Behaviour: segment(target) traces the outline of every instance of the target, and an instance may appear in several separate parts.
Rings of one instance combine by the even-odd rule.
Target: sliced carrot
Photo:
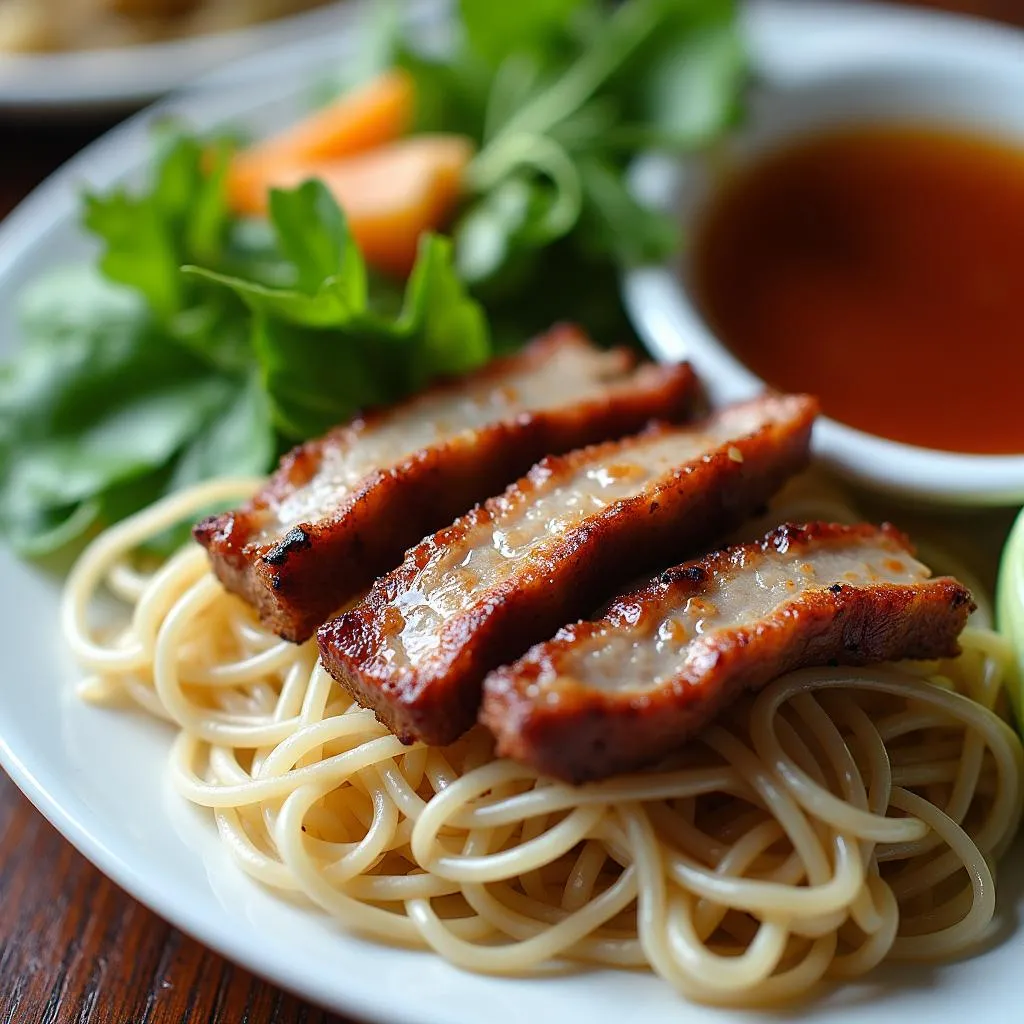
[[[414,264],[419,237],[424,231],[442,228],[459,198],[462,173],[473,152],[472,142],[464,136],[445,134],[421,134],[343,159],[302,167],[281,168],[270,186],[292,188],[308,178],[318,178],[328,187],[344,211],[351,231],[370,266],[391,274],[406,275]]]
[[[235,156],[228,177],[228,196],[232,207],[239,213],[258,214],[266,208],[266,190],[284,168],[323,162],[371,149],[398,138],[407,131],[412,121],[415,97],[412,79],[405,71],[393,69],[346,93],[334,102],[287,129],[242,151]]]
[[[441,228],[453,211],[460,194],[462,173],[472,155],[473,147],[469,139],[458,135],[426,134],[398,141],[385,147],[323,166],[318,175],[332,192],[346,214],[350,228],[368,263],[377,269],[398,275],[407,275],[415,260],[420,234]]]

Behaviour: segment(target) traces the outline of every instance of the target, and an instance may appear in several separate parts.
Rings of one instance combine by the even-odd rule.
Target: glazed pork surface
[[[973,606],[970,593],[953,578],[930,578],[930,570],[914,558],[905,538],[889,526],[783,525],[756,543],[734,546],[666,571],[645,587],[614,601],[602,617],[563,628],[552,640],[537,645],[518,661],[487,676],[480,719],[496,736],[498,753],[573,783],[597,779],[655,763],[699,730],[742,691],[758,688],[794,668],[832,664],[858,665],[907,658],[938,658],[957,654],[957,639]]]
[[[321,657],[326,669],[403,740],[441,745],[452,741],[476,720],[484,675],[593,608],[637,575],[673,561],[729,530],[765,503],[782,483],[806,464],[816,402],[803,396],[767,396],[720,411],[701,423],[685,427],[658,426],[636,436],[545,459],[516,484],[410,550],[401,566],[377,581],[363,600],[318,631]]]
[[[638,364],[633,354],[623,349],[599,351],[575,328],[561,327],[530,344],[519,354],[496,361],[474,374],[433,388],[405,402],[360,418],[290,452],[267,484],[244,507],[203,520],[193,534],[208,551],[213,569],[226,587],[252,604],[269,627],[286,639],[299,642],[382,573],[398,564],[407,548],[475,504],[500,491],[543,456],[635,432],[654,419],[678,421],[686,417],[695,388],[695,377],[687,365]]]

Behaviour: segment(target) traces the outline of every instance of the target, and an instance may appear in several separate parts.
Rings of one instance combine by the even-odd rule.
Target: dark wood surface
[[[216,1024],[341,1024],[341,1019],[311,1006],[252,976],[180,933],[124,893],[83,858],[32,808],[6,775],[0,772],[0,1024]]]
[[[343,1019],[315,1008],[250,975],[179,932],[133,900],[82,858],[36,811],[0,771],[0,1024],[343,1024]],[[22,122],[0,126],[0,217],[49,172],[109,125],[99,123],[71,126],[57,124],[33,125]],[[910,0],[914,3],[991,15],[1024,24],[1024,0]]]

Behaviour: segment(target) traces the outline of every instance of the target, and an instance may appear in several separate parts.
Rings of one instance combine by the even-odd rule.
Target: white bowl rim
[[[804,0],[752,0],[744,13],[744,25],[756,69],[787,85],[850,73],[954,73],[1016,78],[1024,94],[1024,32],[959,16],[903,9],[889,5],[839,0],[809,4]],[[995,506],[1015,504],[1024,499],[1024,454],[996,455],[951,452],[906,444],[871,434],[822,416],[815,427],[814,453],[826,465],[855,482],[887,494],[955,505]],[[724,400],[750,396],[767,386],[717,339],[689,299],[673,265],[638,266],[623,277],[624,300],[635,329],[654,355],[664,360],[689,358],[701,374],[713,399]],[[669,160],[653,153],[641,159],[633,177],[661,177],[661,202],[668,202]]]

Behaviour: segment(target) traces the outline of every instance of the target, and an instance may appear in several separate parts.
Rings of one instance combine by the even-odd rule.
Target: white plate
[[[325,6],[234,31],[113,49],[35,54],[0,54],[0,111],[79,113],[135,108],[194,82],[197,77],[251,54],[352,28],[366,0],[340,0]],[[424,6],[419,0],[413,6]]]
[[[392,949],[348,936],[317,909],[277,898],[236,871],[220,846],[210,817],[184,804],[167,786],[164,767],[171,731],[139,715],[100,710],[80,703],[72,692],[76,672],[62,646],[57,619],[58,583],[0,550],[0,646],[5,656],[0,679],[0,761],[27,795],[76,847],[134,896],[179,927],[240,964],[314,1001],[375,1020],[432,1024],[563,1024],[567,1021],[697,1024],[765,1021],[763,1014],[713,1011],[687,1004],[648,973],[593,970],[533,979],[494,979],[464,973],[431,954]],[[884,970],[801,1011],[804,1020],[820,1024],[899,1020],[903,1024],[959,1024],[970,1015],[995,1024],[1019,1020],[1024,931],[1013,929],[1024,904],[1024,859],[1017,850],[1000,879],[1001,942],[973,959],[939,967],[902,967]],[[0,343],[9,351],[15,343],[12,309],[19,288],[43,269],[81,256],[89,247],[77,228],[77,189],[83,181],[99,187],[138,174],[147,160],[146,116],[123,127],[64,168],[0,227]],[[220,95],[193,97],[164,106],[205,127],[238,118],[268,129],[296,112],[308,83],[296,75],[271,98],[250,86]],[[820,23],[823,8],[771,2],[753,9],[753,45],[799,47],[808,22]],[[835,9],[870,40],[932,24],[915,16],[852,8]],[[322,40],[298,56],[311,74],[338,44]]]

